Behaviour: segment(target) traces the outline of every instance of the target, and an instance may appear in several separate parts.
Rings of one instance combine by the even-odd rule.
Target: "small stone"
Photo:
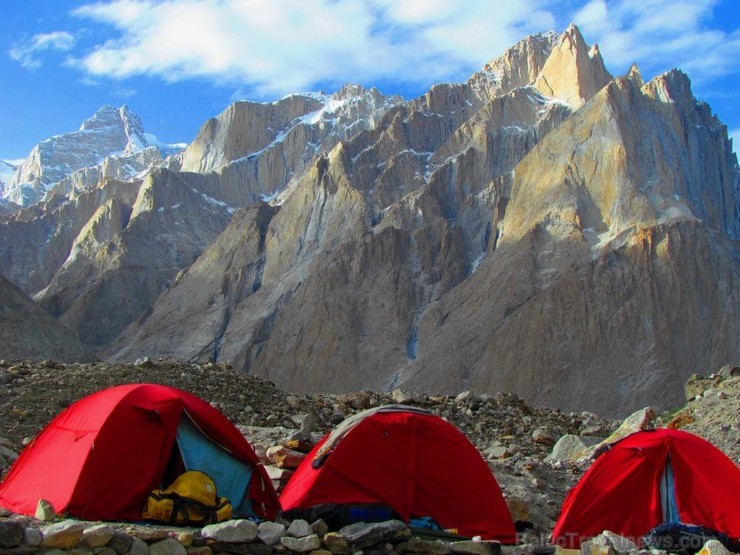
[[[556,439],[548,432],[541,428],[537,428],[532,434],[532,438],[536,443],[549,446],[553,446],[556,442]]]
[[[638,546],[631,540],[627,538],[607,530],[605,530],[602,534],[609,542],[616,551],[620,554],[638,550]]]
[[[190,546],[192,547],[187,548],[187,555],[212,555],[213,553],[212,549],[207,546],[202,546],[194,547]]]
[[[169,536],[169,530],[163,527],[147,526],[137,526],[129,530],[130,535],[141,539],[146,542],[150,543],[162,540]]]
[[[43,538],[41,544],[45,547],[68,549],[74,547],[79,544],[82,540],[84,525],[79,522],[71,520],[65,520],[58,523],[49,525],[41,529]]]
[[[582,555],[617,555],[617,552],[605,535],[599,535],[581,544],[581,551]]]
[[[113,550],[120,555],[123,555],[129,552],[131,548],[134,541],[133,537],[127,534],[120,532],[116,532],[113,538],[108,542],[107,546]]]
[[[202,536],[207,539],[212,539],[216,541],[228,543],[249,543],[256,539],[258,532],[258,525],[254,522],[244,519],[232,520],[220,523],[208,525],[202,529]]]
[[[272,480],[283,480],[287,481],[294,474],[294,470],[284,468],[280,468],[273,466],[269,465],[265,465],[265,470],[267,471],[268,477]]]
[[[323,542],[327,549],[333,553],[338,555],[342,555],[348,552],[349,548],[349,544],[344,536],[337,532],[329,532],[323,536]]]
[[[259,524],[257,538],[265,544],[268,545],[274,545],[280,542],[280,540],[286,533],[286,526],[280,523],[268,521],[264,521]]]
[[[24,536],[24,531],[23,526],[18,522],[11,521],[7,522],[0,522],[0,548],[11,548],[19,546],[23,542]]]
[[[346,526],[339,531],[355,549],[362,549],[372,545],[403,536],[405,531],[406,535],[410,535],[408,527],[405,523],[399,520],[392,520],[388,521],[375,523],[359,523]]]
[[[495,445],[485,450],[485,455],[490,458],[498,459],[502,459],[507,457],[510,455],[506,446],[502,445]]]
[[[92,551],[96,555],[118,555],[116,551],[111,548],[106,546],[107,547],[97,548]],[[128,553],[128,555],[149,555],[148,545],[143,541],[146,551],[142,552],[140,551],[134,552],[133,543],[131,549]]]
[[[134,536],[128,555],[148,555],[150,551],[149,546],[143,539]],[[96,552],[96,555],[100,555],[100,554]]]
[[[268,545],[254,542],[247,545],[247,551],[248,555],[272,555],[272,553],[278,549],[287,550],[282,544],[277,544],[273,546]]]
[[[134,367],[139,368],[150,368],[154,366],[152,362],[149,357],[138,358],[134,363]]]
[[[600,442],[602,438],[590,437],[587,438],[582,436],[568,434],[561,437],[554,446],[552,451],[549,455],[545,457],[544,462],[549,463],[553,463],[557,461],[570,462],[588,456],[590,452],[590,448]]]
[[[730,555],[731,552],[720,542],[715,539],[707,541],[697,555]]]
[[[35,513],[35,517],[39,520],[44,522],[53,521],[56,517],[56,513],[54,509],[52,504],[48,501],[44,499],[39,499]]]
[[[293,551],[304,553],[319,549],[321,546],[321,541],[315,533],[304,537],[296,537],[286,536],[281,539],[281,544]]]
[[[414,399],[412,395],[408,394],[401,389],[397,387],[391,394],[393,401],[397,404],[407,405],[413,403]]]
[[[167,538],[149,545],[149,555],[187,555],[186,549],[178,541],[173,538]]]
[[[474,401],[475,399],[475,394],[474,394],[470,391],[464,391],[459,394],[455,397],[455,401],[459,403],[461,403],[469,401]]]
[[[310,555],[332,555],[332,552],[327,550],[322,549],[318,549],[310,552]]]
[[[450,545],[452,553],[471,555],[501,555],[501,543],[494,541],[462,541],[460,542],[454,542]]]
[[[286,535],[298,538],[305,537],[313,534],[314,533],[309,523],[302,519],[295,519],[290,525],[287,530]]]
[[[112,539],[115,534],[115,531],[112,526],[104,524],[99,524],[85,529],[82,536],[85,543],[92,548],[103,547]]]
[[[194,540],[194,535],[192,531],[186,530],[176,530],[172,533],[172,537],[178,541],[182,545],[186,548],[192,545]]]
[[[310,524],[312,531],[320,537],[322,537],[329,531],[329,527],[324,520],[320,519]]]
[[[33,546],[37,546],[41,544],[43,537],[41,530],[37,528],[27,527],[24,532],[24,538],[23,543],[29,545]]]
[[[275,466],[279,468],[286,468],[293,469],[297,468],[306,456],[307,454],[292,450],[280,445],[276,446],[273,446],[268,449],[266,454],[268,459]]]

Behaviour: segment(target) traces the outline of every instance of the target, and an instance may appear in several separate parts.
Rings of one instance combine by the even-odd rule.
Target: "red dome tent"
[[[734,539],[740,538],[740,469],[720,451],[705,440],[686,432],[668,429],[636,432],[614,444],[610,449],[594,462],[578,483],[567,495],[553,533],[553,541],[564,547],[578,549],[581,542],[606,530],[637,540],[663,522],[676,522],[701,526],[720,532]]]
[[[296,470],[280,497],[283,510],[294,512],[307,511],[316,506],[379,504],[388,507],[407,523],[412,517],[431,517],[444,529],[456,529],[459,534],[470,536],[479,535],[486,539],[497,539],[505,543],[514,543],[516,534],[510,514],[494,476],[474,446],[451,424],[425,411],[403,406],[388,406],[369,410],[349,418],[317,445]]]
[[[50,501],[57,513],[93,520],[138,520],[142,518],[142,508],[150,491],[168,484],[184,468],[201,470],[213,477],[219,495],[230,498],[236,514],[273,518],[279,506],[272,484],[248,442],[223,414],[204,401],[184,391],[160,385],[133,384],[109,388],[81,399],[59,414],[24,450],[0,486],[0,505],[16,513],[33,515],[40,498]]]

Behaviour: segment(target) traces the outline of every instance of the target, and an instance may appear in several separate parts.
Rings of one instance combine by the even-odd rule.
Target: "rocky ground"
[[[512,394],[482,395],[466,392],[455,397],[408,394],[399,390],[390,393],[360,392],[343,395],[299,395],[282,391],[269,382],[234,370],[227,365],[210,363],[200,364],[144,360],[134,364],[61,364],[50,362],[33,363],[0,361],[0,464],[7,466],[12,451],[17,453],[60,411],[82,397],[109,386],[134,382],[160,383],[185,389],[208,401],[228,416],[244,433],[269,466],[268,454],[302,429],[314,442],[350,414],[378,405],[394,403],[414,404],[446,419],[463,431],[488,462],[501,486],[515,520],[528,521],[533,525],[529,532],[545,538],[554,523],[565,494],[588,466],[588,452],[571,449],[552,457],[553,446],[562,436],[572,435],[579,446],[597,443],[617,430],[621,422],[602,418],[590,413],[565,413],[552,409],[530,407]],[[705,378],[694,377],[686,384],[687,406],[653,418],[651,411],[637,413],[627,424],[626,433],[637,427],[654,424],[681,427],[705,438],[720,448],[735,462],[740,464],[740,377],[737,370],[726,366],[721,372]],[[268,467],[272,477],[286,479],[291,470]]]

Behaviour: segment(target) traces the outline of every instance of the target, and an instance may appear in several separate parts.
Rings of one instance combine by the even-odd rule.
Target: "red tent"
[[[514,543],[515,531],[509,511],[493,474],[474,446],[454,426],[428,412],[401,406],[389,406],[363,412],[347,420],[319,443],[300,465],[279,498],[284,511],[308,510],[313,506],[379,504],[387,506],[407,522],[413,517],[431,517],[444,529],[456,529],[459,534],[470,536],[479,535],[486,539],[497,539],[505,543]]]
[[[164,486],[181,471],[185,460],[203,460],[216,484],[219,495],[223,495],[222,487],[237,491],[241,488],[242,500],[230,499],[236,508],[261,517],[273,518],[279,506],[272,484],[248,442],[225,416],[206,402],[184,391],[160,385],[134,384],[109,388],[81,399],[59,414],[22,453],[0,485],[0,505],[16,513],[33,515],[40,498],[50,501],[57,513],[93,520],[138,520],[142,518],[142,508],[150,490]]]
[[[668,429],[636,432],[615,444],[607,452],[597,459],[567,496],[553,532],[553,541],[566,548],[579,548],[581,542],[606,530],[637,540],[659,524],[670,521],[703,526],[723,533],[735,539],[740,538],[740,469],[720,451],[705,440],[686,432]]]

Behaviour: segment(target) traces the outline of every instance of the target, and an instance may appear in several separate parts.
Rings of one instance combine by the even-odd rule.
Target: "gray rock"
[[[128,555],[148,555],[150,552],[149,545],[145,541],[138,537],[134,537]],[[95,555],[101,555],[98,551]]]
[[[450,546],[452,553],[474,555],[500,555],[501,551],[501,545],[499,542],[491,541],[463,541],[459,542],[453,542]]]
[[[150,545],[149,546],[149,555],[187,555],[187,550],[178,542],[173,538],[166,538]]]
[[[41,531],[37,528],[27,527],[24,532],[24,538],[23,543],[28,544],[26,545],[36,546],[40,545],[43,538]]]
[[[617,555],[617,551],[616,551],[607,537],[603,535],[599,535],[581,544],[581,551],[582,555]]]
[[[602,534],[617,552],[621,554],[638,550],[638,546],[631,540],[620,535],[607,530],[605,530]]]
[[[45,547],[68,549],[77,546],[82,540],[84,525],[78,521],[68,520],[46,526],[41,529],[43,538],[41,544]]]
[[[541,428],[537,428],[532,434],[532,438],[535,442],[543,445],[552,446],[556,443],[556,438],[552,436],[552,434]]]
[[[392,391],[391,397],[396,404],[400,404],[407,405],[413,403],[414,399],[412,395],[405,392],[402,389],[398,388]]]
[[[406,524],[399,520],[391,520],[389,521],[374,523],[358,523],[343,527],[340,532],[350,544],[356,549],[363,549],[366,547],[400,537],[405,533],[409,534],[409,530]]]
[[[593,437],[586,437],[569,434],[561,437],[554,446],[552,451],[544,460],[544,462],[552,463],[558,461],[562,461],[566,462],[573,461],[586,456],[590,453],[590,448],[600,443],[603,438]]]
[[[112,539],[115,534],[115,531],[112,526],[104,524],[100,524],[85,529],[83,532],[83,541],[91,548],[103,547]]]
[[[314,533],[309,523],[302,519],[295,519],[290,525],[287,530],[286,535],[298,538],[300,538],[312,535]]]
[[[130,550],[132,546],[134,538],[127,534],[120,532],[116,532],[111,540],[108,542],[107,547],[113,549],[117,554],[122,555],[127,554]]]
[[[0,522],[0,548],[11,548],[19,546],[23,542],[24,536],[24,531],[23,526],[18,522],[11,521],[7,522]]]
[[[321,541],[315,533],[304,537],[296,537],[286,536],[281,539],[281,543],[290,550],[303,553],[318,550],[321,546]]]
[[[349,545],[347,540],[344,536],[337,532],[329,532],[323,536],[323,543],[329,551],[338,555],[343,555],[349,551]]]
[[[56,513],[54,509],[52,504],[48,501],[44,499],[39,499],[35,513],[35,517],[39,520],[46,522],[54,520],[56,517]]]
[[[313,532],[319,536],[320,538],[324,536],[329,530],[328,525],[321,519],[311,523],[311,528]]]
[[[280,543],[280,539],[286,534],[286,527],[280,523],[268,521],[264,521],[259,524],[257,538],[264,543],[268,545],[273,545]]]
[[[243,519],[238,519],[210,525],[203,528],[201,533],[204,538],[227,543],[246,543],[254,541],[257,537],[258,533],[258,525],[254,522]]]

